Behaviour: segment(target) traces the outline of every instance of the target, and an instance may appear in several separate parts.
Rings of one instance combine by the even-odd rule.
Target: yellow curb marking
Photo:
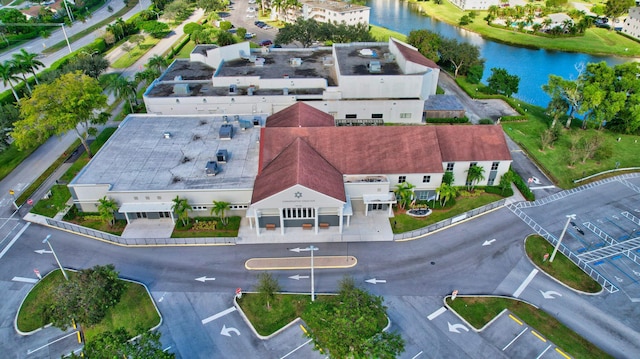
[[[531,333],[540,339],[541,341],[545,342],[548,341],[541,336],[541,335],[536,332],[532,330]]]
[[[308,331],[306,329],[303,325],[299,325],[301,329],[305,334],[306,335],[308,335]]]
[[[511,314],[509,314],[509,317],[514,321],[520,325],[523,325],[523,323]]]
[[[558,348],[555,348],[556,351],[563,356],[568,359],[571,359],[571,357],[566,354]]]
[[[282,257],[278,258],[254,258],[248,259],[245,263],[245,268],[248,270],[276,270],[299,269],[310,269],[310,257]],[[357,263],[356,257],[352,256],[314,256],[314,269],[345,268],[349,268],[354,267]]]

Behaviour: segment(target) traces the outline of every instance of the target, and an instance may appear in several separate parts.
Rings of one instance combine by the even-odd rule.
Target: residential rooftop
[[[369,7],[362,5],[349,3],[349,2],[338,1],[324,0],[302,0],[301,3],[309,6],[316,7],[329,10],[336,12],[342,12],[359,11],[364,9],[368,9]]]
[[[258,169],[260,127],[253,127],[254,116],[228,116],[226,124],[222,116],[175,116],[129,115],[120,125],[118,129],[84,169],[72,180],[71,185],[110,184],[110,191],[136,191],[210,189],[232,188],[241,189],[252,188]],[[224,124],[233,126],[233,134],[231,139],[225,139],[221,129]],[[218,162],[217,154],[221,150],[227,150],[226,164]],[[212,161],[216,161],[218,172],[214,175],[207,174],[207,168],[212,169]],[[260,124],[265,124],[265,116],[258,116]],[[249,127],[243,131],[241,127]]]

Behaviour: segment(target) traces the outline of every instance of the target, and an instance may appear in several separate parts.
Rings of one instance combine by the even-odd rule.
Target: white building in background
[[[368,24],[370,15],[370,8],[366,6],[339,1],[323,0],[302,0],[301,3],[302,18],[307,20],[312,19],[321,23],[343,23],[347,25]]]
[[[271,115],[299,101],[332,115],[338,124],[381,124],[386,122],[419,124],[423,122],[424,103],[430,96],[435,95],[440,70],[436,64],[419,53],[416,48],[392,38],[388,42],[335,44],[331,47],[311,48],[272,48],[250,49],[248,41],[219,48],[215,45],[197,46],[192,52],[189,60],[177,60],[144,92],[144,100],[148,113],[163,115],[187,115],[198,114],[250,116],[255,115]]]
[[[486,10],[490,7],[495,5],[496,6],[501,6],[501,0],[448,0],[453,4],[463,10]]]
[[[627,17],[624,21],[622,27],[622,32],[636,39],[640,39],[640,7],[634,7],[629,9],[629,13]]]

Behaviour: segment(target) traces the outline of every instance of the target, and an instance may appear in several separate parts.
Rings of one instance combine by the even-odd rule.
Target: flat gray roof
[[[75,185],[111,184],[111,191],[150,191],[199,189],[252,188],[258,170],[259,140],[260,127],[253,127],[242,131],[238,121],[234,121],[234,116],[228,115],[228,122],[234,126],[234,134],[232,140],[219,139],[219,130],[224,122],[221,115],[211,116],[158,116],[146,115],[130,115],[120,124],[119,128],[89,163],[70,184]],[[208,176],[206,172],[207,162],[216,160],[216,152],[225,148],[228,152],[227,162],[218,164],[221,170],[216,176]],[[238,116],[241,121],[253,121],[253,117],[261,117],[261,124],[265,123],[266,115],[260,116]]]

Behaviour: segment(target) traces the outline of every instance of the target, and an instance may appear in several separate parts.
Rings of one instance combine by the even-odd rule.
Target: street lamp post
[[[49,237],[50,239],[51,235],[47,235],[45,239],[44,238],[43,243],[47,243],[59,267],[62,272],[65,279],[66,280],[68,280],[68,277],[59,260],[55,252],[52,247],[51,243],[49,241]]]
[[[290,251],[299,252],[303,252],[310,251],[310,260],[311,280],[311,300],[315,302],[315,296],[314,275],[314,251],[319,250],[319,248],[312,245],[306,248],[298,248],[290,249]]]
[[[562,240],[565,234],[571,220],[575,220],[577,215],[573,214],[569,214],[571,215],[566,215],[567,219],[567,221],[559,238],[556,244],[549,261],[551,263],[554,259],[559,247]]]

